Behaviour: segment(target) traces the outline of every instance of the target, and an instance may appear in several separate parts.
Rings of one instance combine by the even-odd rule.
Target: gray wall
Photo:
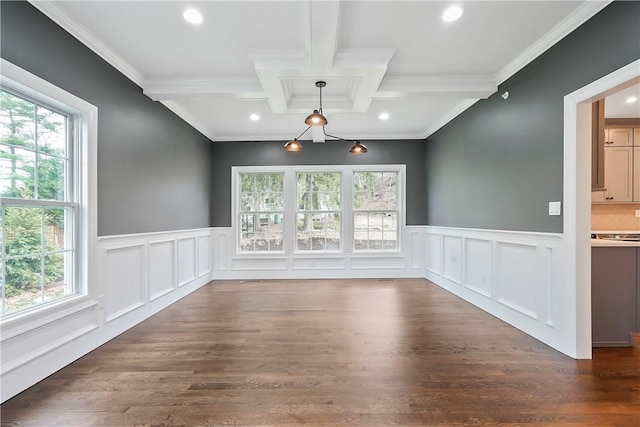
[[[321,144],[314,144],[310,141],[303,141],[303,150],[299,152],[288,152],[283,149],[284,141],[258,142],[217,142],[213,144],[212,171],[213,193],[211,211],[211,226],[231,227],[231,166],[279,165],[349,165],[372,164],[406,164],[406,196],[407,200],[406,215],[407,224],[411,225],[424,224],[426,201],[426,193],[423,168],[424,162],[424,140],[363,141],[369,150],[367,154],[359,155],[348,153],[351,143],[334,141]]]
[[[640,2],[613,2],[597,15],[501,85],[497,94],[479,102],[439,131],[427,139],[425,172],[428,192],[427,207],[427,225],[550,232],[562,232],[562,217],[548,217],[548,201],[562,201],[563,171],[563,97],[568,94],[629,63],[640,58]],[[511,92],[508,100],[503,100],[499,95],[505,91]]]
[[[2,1],[0,5],[0,55],[7,60],[89,102],[98,107],[98,235],[110,235],[209,227],[210,170],[211,142],[163,106],[143,95],[140,88],[26,2]]]

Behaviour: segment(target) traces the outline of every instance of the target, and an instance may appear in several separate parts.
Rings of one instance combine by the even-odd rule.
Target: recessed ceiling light
[[[187,9],[183,14],[183,18],[189,23],[197,25],[202,23],[203,21],[203,17],[201,13],[197,10],[195,9]]]
[[[443,14],[442,16],[442,20],[446,22],[451,22],[455,21],[460,18],[463,14],[463,10],[461,7],[457,6],[452,6],[448,8],[447,8]]]
[[[384,112],[380,114],[379,117],[380,120],[386,120],[390,118],[388,117],[390,117],[388,113]]]
[[[637,101],[638,99],[637,97],[633,96],[630,97],[626,99],[626,103],[633,103]]]
[[[250,118],[250,120],[254,121],[258,121],[260,120],[260,116],[257,114],[251,114],[249,118]]]

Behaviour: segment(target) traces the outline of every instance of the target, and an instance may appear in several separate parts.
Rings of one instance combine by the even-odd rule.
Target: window
[[[398,246],[398,172],[368,172],[354,172],[353,176],[354,188],[353,197],[354,219],[354,250],[395,250]]]
[[[241,251],[248,252],[267,251],[265,252],[282,251],[283,245],[284,201],[283,173],[242,173],[240,177],[240,220],[241,228],[240,245]]]
[[[402,190],[405,166],[391,165],[366,166],[293,166],[233,167],[234,227],[236,231],[238,253],[291,253],[304,254],[378,252],[400,252],[400,232],[404,224],[404,196]]]
[[[55,109],[21,95],[2,89],[0,93],[0,194],[2,201],[0,212],[2,235],[2,314],[8,314],[58,298],[70,295],[76,292],[73,279],[74,263],[73,217],[77,204],[74,199],[73,174],[69,173],[71,169],[72,144],[69,130],[73,127],[72,117],[67,113]]]
[[[88,283],[96,234],[96,179],[97,107],[0,58],[0,314],[3,327],[17,327],[24,331],[34,327],[45,319],[55,319],[59,312],[68,314],[95,302],[96,290]]]
[[[340,202],[341,174],[336,172],[327,173],[318,172],[314,173],[297,173],[297,210],[296,215],[297,223],[296,250],[301,251],[328,251],[341,249],[341,215]]]

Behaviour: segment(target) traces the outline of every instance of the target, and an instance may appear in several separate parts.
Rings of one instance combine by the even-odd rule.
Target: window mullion
[[[297,224],[297,216],[296,205],[297,199],[296,176],[296,172],[293,170],[286,170],[284,174],[284,240],[283,244],[285,253],[294,253],[296,246]]]
[[[341,200],[342,240],[343,244],[342,248],[344,253],[352,253],[354,248],[354,207],[353,209],[354,195],[353,186],[354,186],[352,170],[344,170],[341,174]]]

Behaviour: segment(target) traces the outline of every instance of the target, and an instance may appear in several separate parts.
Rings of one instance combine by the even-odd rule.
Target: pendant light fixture
[[[341,141],[349,141],[347,139],[325,133],[325,127],[328,123],[328,119],[324,116],[322,106],[322,88],[326,87],[326,81],[316,81],[315,85],[319,90],[319,108],[313,111],[305,120],[305,122],[308,126],[302,133],[292,140],[288,141],[284,146],[285,150],[295,152],[302,150],[302,143],[298,140],[313,126],[322,126],[323,133],[326,137]],[[349,152],[355,154],[365,154],[368,150],[365,145],[358,140],[355,140]]]

